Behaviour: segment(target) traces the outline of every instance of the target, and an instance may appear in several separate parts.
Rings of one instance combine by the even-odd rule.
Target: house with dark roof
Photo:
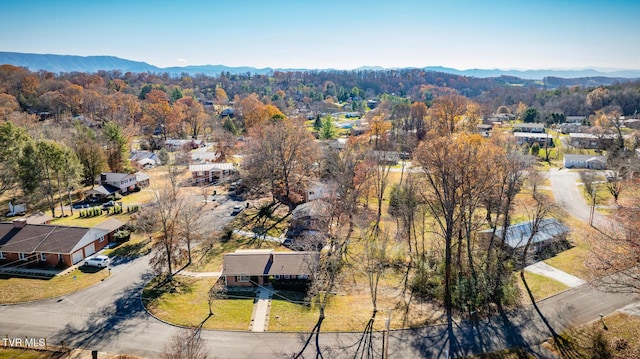
[[[221,276],[225,282],[226,286],[241,286],[245,287],[271,285],[276,288],[297,285],[305,285],[312,279],[315,267],[319,259],[319,252],[276,252],[271,249],[265,250],[237,250],[233,253],[223,255],[223,270]]]
[[[115,232],[125,224],[115,219],[111,219],[92,228],[64,226],[45,224],[37,225],[28,223],[26,219],[17,219],[12,222],[6,222],[0,223],[0,267],[15,267],[36,266],[53,267],[62,264],[69,266],[80,262],[87,257],[92,255],[106,246],[113,238]]]

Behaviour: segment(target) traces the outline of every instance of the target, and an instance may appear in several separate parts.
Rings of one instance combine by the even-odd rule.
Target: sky
[[[190,1],[94,0],[42,1],[22,0],[0,2],[0,51],[45,54],[79,55],[83,56],[106,55],[144,62],[160,67],[195,65],[249,66],[259,68],[353,69],[363,66],[379,66],[387,68],[441,66],[459,69],[578,69],[591,68],[603,70],[624,69],[640,69],[640,28],[637,17],[640,13],[640,0],[591,1],[587,0],[530,0],[470,1],[392,0],[387,1],[333,0],[194,0]]]

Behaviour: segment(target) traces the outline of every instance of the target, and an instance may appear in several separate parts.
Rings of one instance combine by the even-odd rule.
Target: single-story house
[[[317,199],[298,205],[292,212],[292,217],[287,234],[288,237],[297,237],[309,232],[326,232],[330,217],[329,208],[329,203],[321,199]]]
[[[224,254],[223,259],[223,268],[221,277],[223,277],[227,286],[261,286],[273,284],[275,286],[284,282],[300,282],[305,283],[312,279],[314,270],[317,264],[319,257],[319,252],[276,252],[271,249],[261,250],[236,250],[234,253]]]
[[[513,132],[537,133],[544,133],[545,129],[544,124],[540,123],[518,123],[513,125]]]
[[[606,169],[607,161],[606,157],[604,156],[583,155],[577,154],[564,154],[563,166],[566,168],[581,168],[602,170]]]
[[[140,167],[147,169],[160,165],[161,165],[161,161],[156,153],[148,151],[135,151],[130,154],[130,160],[134,163]]]
[[[567,226],[564,225],[554,218],[546,218],[539,221],[537,232],[533,234],[528,252],[530,254],[534,254],[538,253],[546,247],[551,245],[556,242],[565,239],[570,230]],[[521,254],[530,238],[533,230],[534,221],[526,221],[509,226],[504,241],[505,245],[514,250],[516,253]],[[497,228],[495,234],[499,238],[503,238],[503,228]],[[484,235],[490,234],[493,230],[487,230],[479,232]]]
[[[610,133],[597,135],[592,133],[569,133],[569,144],[575,148],[588,149],[605,149],[611,146],[618,137],[617,134]]]
[[[221,154],[218,152],[194,152],[192,153],[191,154],[191,161],[195,163],[200,163],[213,162],[217,161]]]
[[[586,116],[566,116],[565,118],[565,122],[568,123],[581,124],[585,122],[586,118]]]
[[[190,149],[194,149],[203,147],[207,144],[202,140],[190,139],[192,140],[174,139],[168,139],[164,142],[165,148],[169,151],[176,151],[180,150],[186,146],[189,146]]]
[[[531,146],[536,143],[542,148],[549,147],[554,147],[555,145],[553,139],[553,137],[545,133],[538,133],[518,132],[512,133],[516,139],[517,145],[524,145],[525,143]]]
[[[236,166],[232,163],[207,163],[201,164],[189,165],[189,172],[191,173],[193,182],[198,183],[212,183],[224,178],[229,178],[238,173]]]
[[[141,172],[137,172],[134,174],[136,177],[136,181],[138,186],[140,187],[144,187],[149,186],[150,182],[150,176],[145,173]]]
[[[66,267],[78,263],[105,247],[113,237],[114,233],[125,224],[115,219],[111,219],[93,228],[61,226],[45,224],[39,225],[29,224],[26,219],[18,219],[11,222],[0,223],[0,266],[6,267],[39,266],[46,266],[53,267],[63,263]]]

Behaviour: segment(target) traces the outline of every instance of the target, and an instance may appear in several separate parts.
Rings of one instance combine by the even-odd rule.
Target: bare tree
[[[585,170],[578,173],[583,184],[583,189],[586,195],[590,198],[595,201],[593,197],[596,189],[597,184],[596,179],[596,175],[593,171],[589,170]]]
[[[165,359],[206,359],[208,356],[205,349],[205,342],[201,337],[199,328],[186,328],[181,330],[171,338],[170,342],[167,343],[163,351],[160,355],[160,358]]]
[[[595,286],[604,290],[615,292],[623,292],[640,293],[640,249],[640,209],[635,205],[631,207],[621,206],[615,209],[611,217],[616,219],[615,223],[610,221],[608,228],[600,228],[601,232],[588,238],[592,248],[590,257],[586,265],[598,275],[598,279],[592,282]],[[638,204],[637,195],[631,203]]]
[[[195,199],[195,196],[189,196],[178,200],[180,207],[177,211],[177,215],[176,219],[178,228],[177,229],[179,234],[187,249],[187,265],[192,264],[192,240],[201,236],[202,222],[203,208],[205,204]]]
[[[213,311],[213,301],[226,298],[227,294],[227,288],[225,284],[223,279],[219,278],[221,279],[216,280],[212,286],[209,290],[207,298],[208,307],[209,311],[209,316],[216,315]]]
[[[248,183],[253,183],[257,185],[266,185],[269,189],[274,200],[278,200],[288,206],[291,211],[304,199],[299,191],[306,186],[306,182],[312,172],[319,155],[319,151],[316,143],[311,135],[299,121],[285,119],[264,125],[257,125],[252,127],[249,132],[249,139],[243,168],[243,176]]]

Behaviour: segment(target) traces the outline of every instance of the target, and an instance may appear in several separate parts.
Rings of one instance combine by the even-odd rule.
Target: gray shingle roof
[[[538,231],[533,237],[531,241],[532,244],[544,242],[549,240],[557,236],[567,233],[570,229],[554,218],[548,218],[540,220]],[[507,230],[506,238],[504,238],[506,244],[512,248],[519,248],[525,246],[531,234],[533,225],[533,221],[527,221],[511,225]],[[502,239],[503,234],[502,227],[496,230],[496,235]]]
[[[277,275],[311,275],[313,264],[318,260],[319,252],[234,252],[236,253],[224,254],[222,276],[235,276],[244,275],[248,276]]]

